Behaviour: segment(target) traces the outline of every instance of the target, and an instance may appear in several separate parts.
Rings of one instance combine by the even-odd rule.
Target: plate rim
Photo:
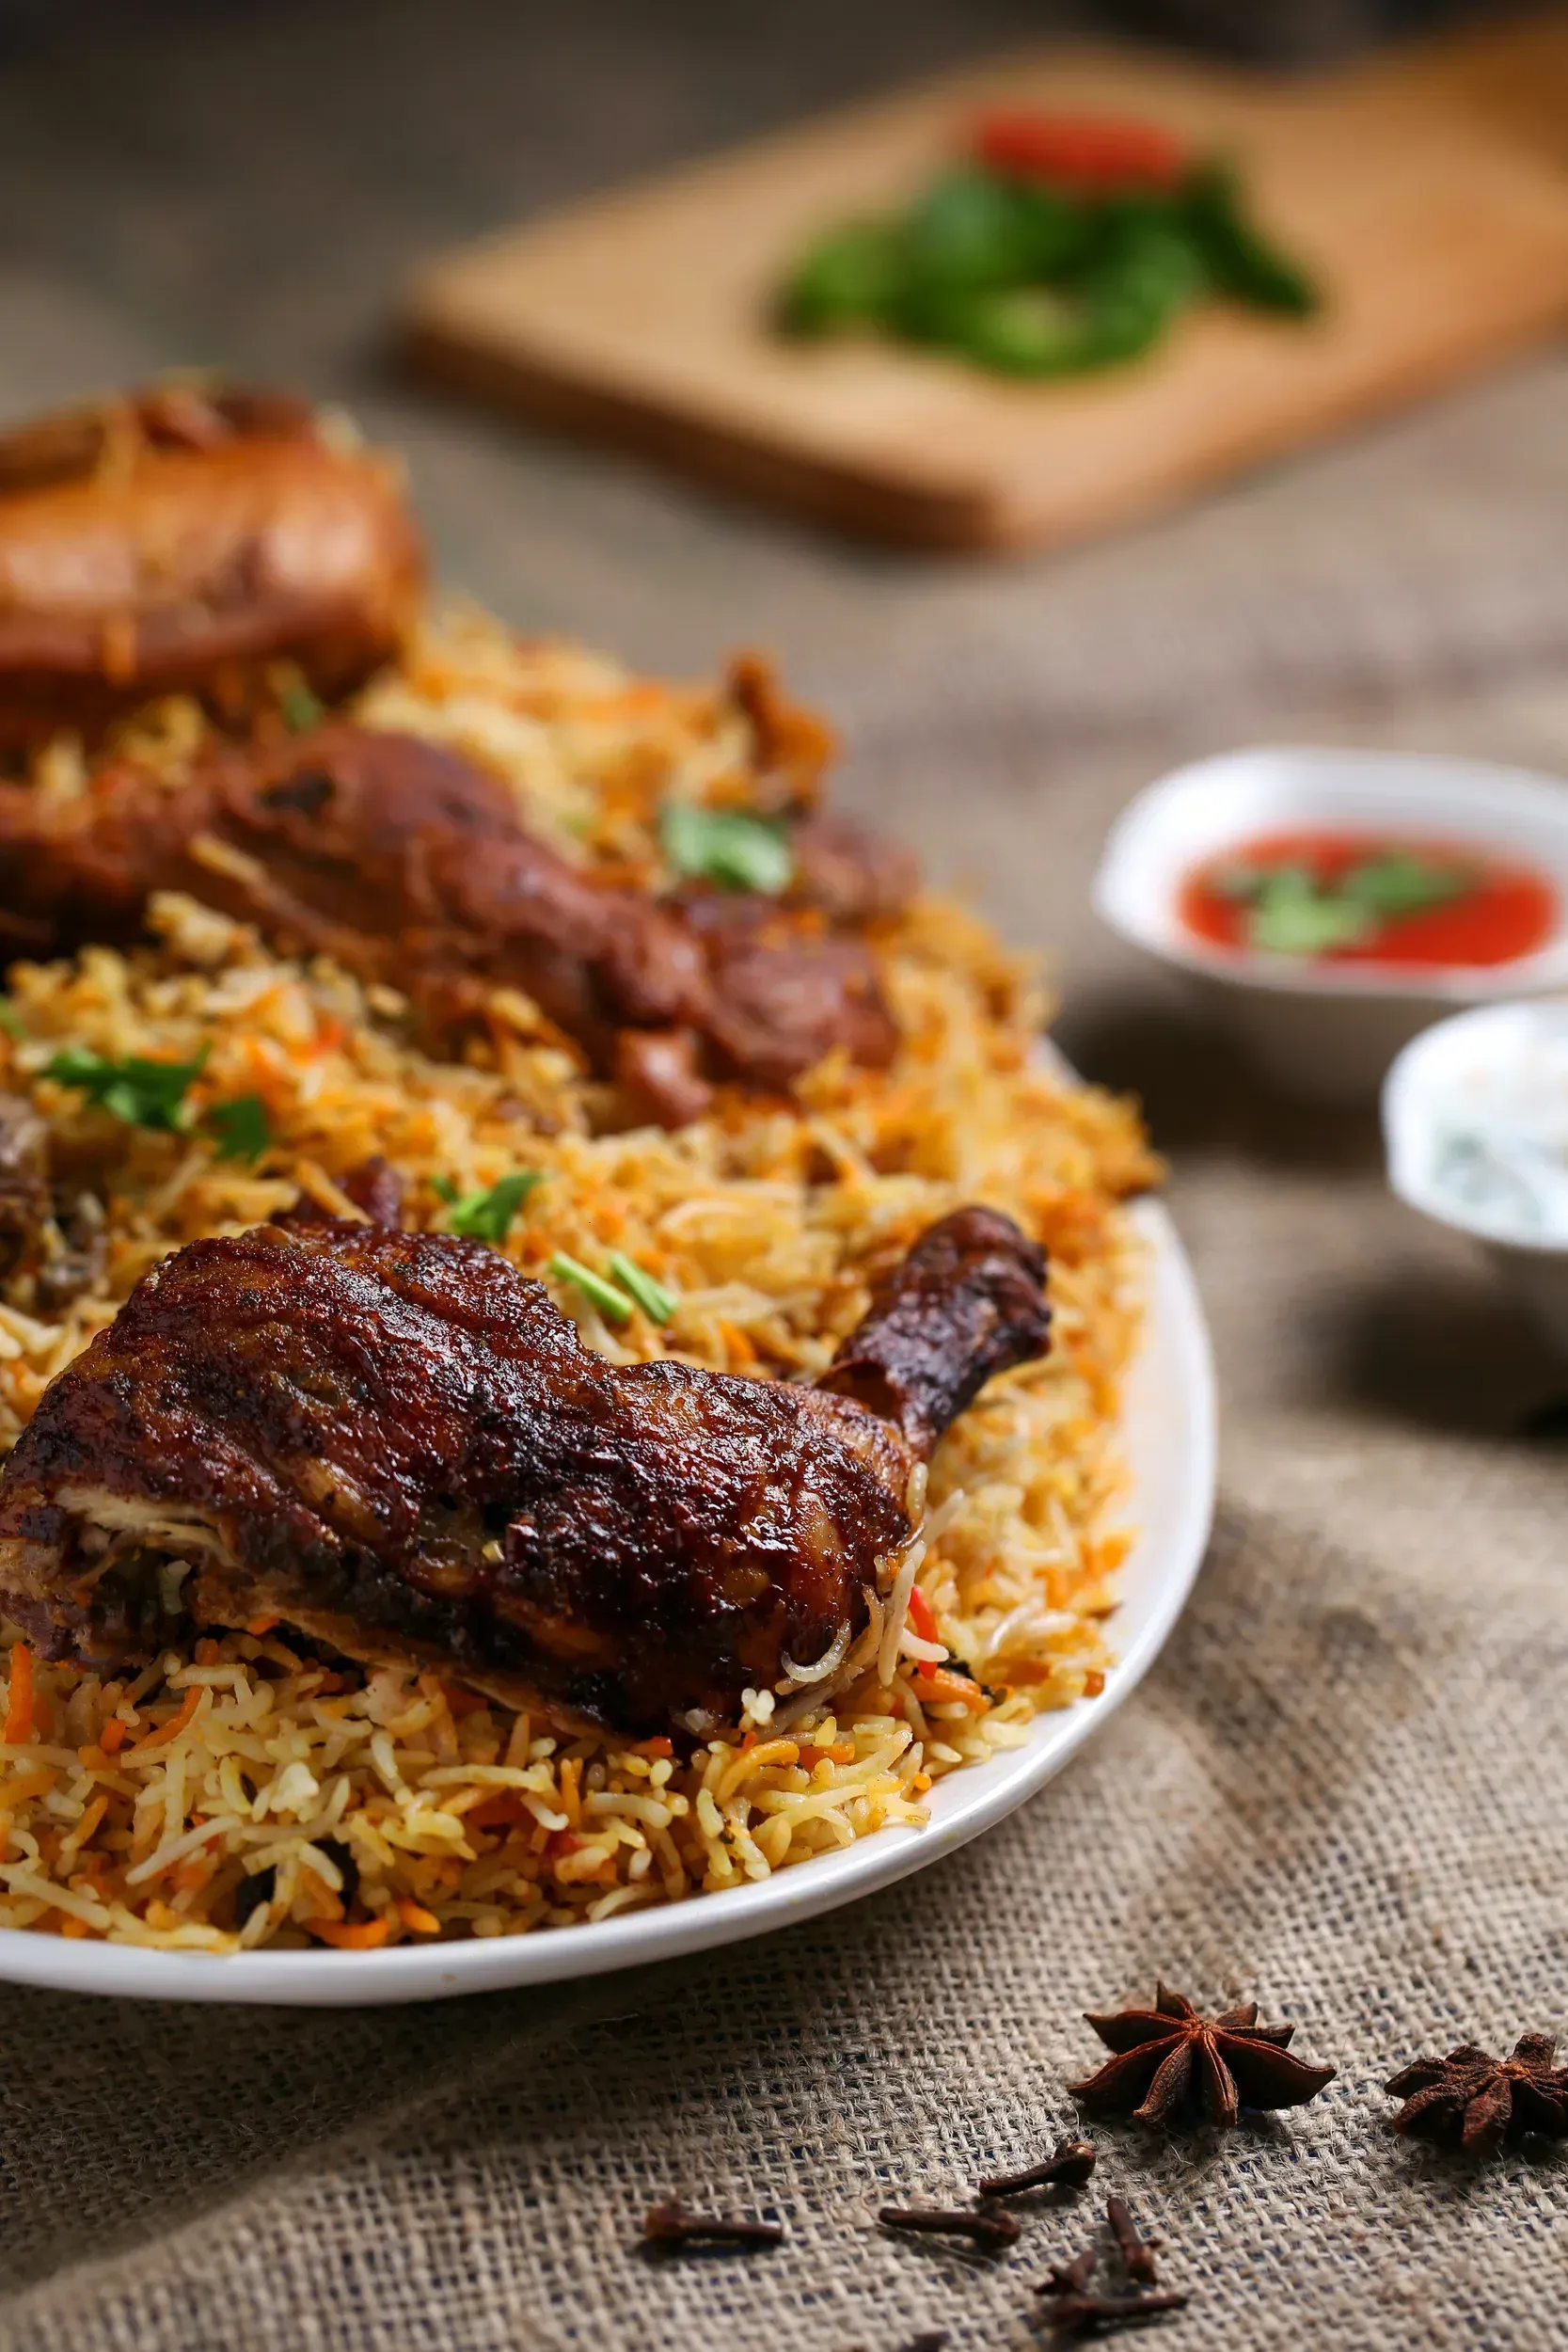
[[[1217,1396],[1212,1343],[1191,1264],[1168,1210],[1158,1200],[1134,1201],[1130,1213],[1148,1249],[1148,1302],[1144,1342],[1130,1378],[1127,1423],[1135,1454],[1138,1429],[1174,1406],[1180,1423],[1175,1502],[1167,1522],[1141,1528],[1124,1572],[1132,1581],[1146,1551],[1148,1598],[1099,1697],[1037,1718],[1026,1743],[956,1772],[938,1787],[930,1825],[918,1831],[894,1825],[836,1852],[801,1863],[759,1883],[572,1928],[360,1954],[325,1951],[213,1955],[68,1939],[29,1930],[0,1930],[0,1980],[103,1997],[270,2006],[367,2007],[551,1983],[676,1959],[798,1924],[878,1891],[955,1852],[1037,1793],[1116,1712],[1147,1673],[1175,1626],[1201,1565],[1212,1523],[1217,1476]]]

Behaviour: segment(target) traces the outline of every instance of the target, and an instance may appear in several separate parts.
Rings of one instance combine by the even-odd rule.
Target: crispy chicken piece
[[[730,698],[748,722],[754,770],[751,787],[758,809],[787,821],[796,872],[787,895],[792,901],[813,907],[835,924],[856,924],[895,914],[913,895],[919,884],[919,864],[911,850],[820,806],[823,776],[839,746],[835,734],[817,715],[785,699],[771,661],[752,651],[732,658],[727,682]]]
[[[832,924],[852,925],[895,916],[913,897],[919,883],[919,865],[913,851],[843,817],[816,811],[804,815],[792,828],[789,840],[796,866],[789,897],[822,913]]]
[[[412,623],[422,582],[422,554],[393,468],[381,456],[332,445],[309,405],[278,392],[168,383],[35,421],[0,437],[0,752],[27,748],[66,725],[90,737],[119,712],[156,694],[189,691],[230,713],[250,707],[268,665],[287,658],[325,697],[344,693],[391,655]]]
[[[757,787],[760,802],[779,811],[806,808],[816,802],[823,775],[839,746],[832,729],[816,714],[790,702],[780,687],[772,661],[755,651],[736,653],[729,663],[728,696],[748,723],[757,774]]]
[[[869,1411],[896,1424],[913,1454],[927,1459],[942,1435],[994,1375],[1043,1352],[1042,1295],[1044,1254],[1025,1242],[1010,1219],[995,1212],[972,1207],[932,1225],[875,1292],[872,1306],[818,1385],[854,1399]],[[1037,1327],[1040,1346],[1020,1347],[1021,1337]]]
[[[499,983],[523,991],[585,1049],[593,1068],[638,1089],[645,1109],[673,1125],[702,1114],[717,1077],[779,1089],[837,1045],[873,1068],[891,1060],[897,1036],[863,943],[827,933],[810,914],[743,896],[662,902],[580,872],[521,829],[510,792],[457,754],[420,738],[332,723],[303,736],[216,748],[179,789],[127,762],[108,765],[81,798],[64,801],[0,784],[0,902],[25,929],[15,936],[35,953],[137,937],[152,893],[179,889],[257,927],[281,949],[328,953],[365,979],[391,984],[417,999],[438,1042],[472,1020]]]
[[[542,1288],[480,1242],[324,1219],[192,1244],[145,1277],[113,1324],[53,1383],[0,1477],[0,1605],[54,1656],[74,1655],[119,1673],[166,1641],[171,1581],[196,1623],[241,1626],[264,1613],[360,1661],[434,1667],[510,1704],[629,1734],[704,1732],[736,1720],[743,1691],[790,1685],[796,1669],[832,1661],[823,1691],[869,1664],[881,1608],[911,1534],[911,1471],[989,1373],[1041,1355],[1047,1339],[1043,1254],[1001,1215],[970,1207],[927,1232],[818,1389],[718,1375],[672,1360],[618,1368],[586,1348]]]

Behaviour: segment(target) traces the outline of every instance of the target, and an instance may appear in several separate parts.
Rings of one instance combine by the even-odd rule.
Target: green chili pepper
[[[998,373],[1023,377],[1072,374],[1084,369],[1089,326],[1082,308],[1043,288],[1024,287],[950,300],[928,338]]]
[[[974,167],[944,175],[918,201],[906,222],[902,242],[903,293],[918,287],[975,291],[1018,285],[1037,277],[1076,250],[1075,209]],[[1059,235],[1059,224],[1068,223],[1065,238]]]
[[[884,317],[896,295],[904,271],[902,244],[896,228],[883,222],[852,223],[826,236],[806,254],[786,284],[780,298],[779,320],[786,331],[804,336],[821,335]]]
[[[1183,210],[1216,290],[1251,305],[1299,318],[1310,316],[1322,308],[1322,292],[1303,267],[1266,238],[1246,214],[1235,166],[1220,158],[1196,167],[1188,176],[1183,192]]]
[[[1299,317],[1317,308],[1320,295],[1306,273],[1261,234],[1245,212],[1233,168],[1217,161],[1195,167],[1174,184],[1087,188],[967,164],[941,174],[901,217],[847,224],[813,246],[787,282],[781,299],[781,322],[797,332],[822,333],[864,325],[1020,378],[1067,376],[1130,361],[1158,344],[1184,310],[1210,293]]]

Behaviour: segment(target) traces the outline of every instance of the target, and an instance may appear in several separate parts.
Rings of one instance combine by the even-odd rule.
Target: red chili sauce
[[[1178,911],[1186,929],[1209,945],[1253,953],[1281,953],[1279,946],[1259,933],[1260,891],[1280,868],[1307,874],[1309,890],[1326,899],[1339,898],[1374,861],[1415,861],[1446,895],[1423,904],[1379,905],[1374,887],[1362,920],[1362,935],[1328,945],[1298,946],[1282,950],[1305,961],[1471,966],[1498,964],[1531,954],[1545,943],[1558,922],[1558,894],[1548,878],[1528,866],[1449,841],[1323,830],[1303,830],[1249,836],[1191,870],[1181,884]]]

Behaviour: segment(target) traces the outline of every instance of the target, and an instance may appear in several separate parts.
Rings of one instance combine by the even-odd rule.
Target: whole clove
[[[1047,2298],[1043,2316],[1056,2329],[1073,2331],[1130,2325],[1186,2307],[1187,2292],[1158,2289],[1154,2256],[1157,2242],[1144,2238],[1124,2201],[1115,2196],[1107,2201],[1106,2218],[1115,2251],[1094,2243],[1068,2262],[1052,2264],[1036,2292]],[[1115,2283],[1101,2290],[1091,2284],[1103,2249]]]
[[[673,2199],[655,2203],[643,2219],[643,2242],[662,2249],[699,2244],[742,2249],[772,2248],[782,2243],[786,2233],[781,2223],[693,2214],[681,2201]]]
[[[990,2213],[981,2209],[939,2209],[883,2207],[877,2217],[882,2226],[910,2233],[963,2236],[990,2251],[1012,2245],[1020,2235],[1021,2225],[1013,2216],[1004,2213]]]
[[[1134,2324],[1144,2319],[1184,2308],[1190,2298],[1185,2291],[1172,2290],[1106,2294],[1085,2290],[1065,2293],[1047,2285],[1037,2291],[1052,2297],[1044,2309],[1049,2325],[1060,2329]]]
[[[1141,2234],[1124,2201],[1113,2196],[1106,2204],[1107,2220],[1129,2280],[1141,2287],[1153,2287],[1159,2284],[1154,2256],[1159,2242],[1145,2239]]]
[[[1097,2162],[1095,2147],[1084,2140],[1060,2141],[1052,2155],[1032,2167],[1012,2174],[992,2176],[978,2183],[979,2194],[985,2197],[1005,2197],[1040,2188],[1076,2189],[1086,2185]]]
[[[1043,2294],[1053,2290],[1063,2296],[1082,2296],[1087,2289],[1097,2262],[1097,2250],[1092,2245],[1067,2264],[1053,2264],[1049,2266],[1048,2281],[1036,2289]]]

